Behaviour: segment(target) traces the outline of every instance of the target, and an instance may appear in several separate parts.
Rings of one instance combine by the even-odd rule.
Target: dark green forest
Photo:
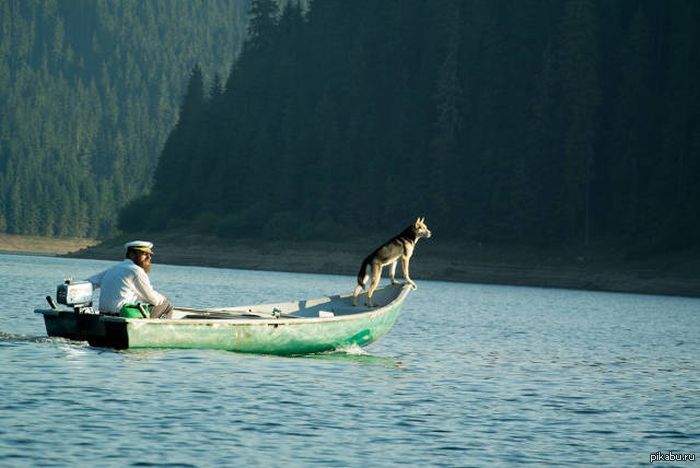
[[[700,3],[692,0],[473,0],[315,0],[303,6],[271,0],[151,0],[0,0],[0,233],[108,237],[118,231],[185,229],[230,238],[336,239],[395,230],[420,215],[442,239],[546,245],[587,245],[604,240],[641,253],[698,246],[700,186],[694,180],[700,172],[700,32]]]
[[[700,1],[493,0],[477,1],[429,0],[314,0],[306,12],[292,4],[279,11],[272,0],[254,0],[246,44],[223,85],[207,82],[199,68],[193,67],[177,124],[166,141],[149,195],[132,202],[120,215],[120,227],[126,231],[186,228],[220,236],[298,239],[346,238],[364,232],[387,233],[421,215],[440,238],[539,245],[588,245],[594,242],[609,242],[642,252],[690,247],[700,240],[699,200],[700,150]]]
[[[150,191],[150,182],[165,140],[177,121],[179,103],[187,83],[189,70],[198,62],[211,81],[217,75],[225,78],[245,37],[249,0],[208,0],[0,0],[0,233],[58,236],[104,237],[115,234],[118,210],[129,201]]]

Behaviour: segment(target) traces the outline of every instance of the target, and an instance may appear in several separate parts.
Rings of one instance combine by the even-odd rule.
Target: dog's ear
[[[419,225],[421,221],[420,222],[420,217],[418,217],[415,222],[415,225]]]

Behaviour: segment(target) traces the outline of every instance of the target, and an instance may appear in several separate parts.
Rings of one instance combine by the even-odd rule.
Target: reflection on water
[[[409,295],[396,325],[384,338],[369,347],[295,357],[242,354],[209,350],[110,350],[46,336],[42,318],[33,312],[66,276],[84,278],[112,262],[0,255],[0,279],[5,286],[0,317],[0,466],[77,465],[123,466],[136,465],[329,465],[344,466],[423,465],[472,466],[528,464],[607,464],[614,467],[648,463],[651,452],[694,453],[700,440],[697,422],[700,381],[700,300],[694,299],[418,281],[419,289]],[[155,265],[151,281],[177,304],[204,307],[273,302],[351,291],[355,285],[352,277],[261,272]]]

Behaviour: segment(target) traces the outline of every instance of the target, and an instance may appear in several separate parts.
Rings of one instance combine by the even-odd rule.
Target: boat
[[[96,313],[89,304],[82,304],[71,309],[59,309],[51,298],[47,296],[51,309],[36,309],[35,313],[43,315],[48,336],[88,342],[92,346],[122,349],[159,348],[194,348],[280,355],[315,353],[371,344],[386,334],[397,320],[401,306],[411,288],[405,284],[396,284],[377,289],[372,297],[375,307],[352,306],[352,294],[340,294],[313,299],[271,304],[201,309],[176,306],[171,319],[127,318]]]

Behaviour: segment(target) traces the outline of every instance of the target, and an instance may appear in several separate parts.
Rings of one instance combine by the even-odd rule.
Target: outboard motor
[[[93,309],[93,288],[92,283],[85,281],[73,281],[70,277],[61,284],[57,286],[56,298],[58,303],[73,308],[76,313],[88,313],[92,314],[96,313]],[[46,299],[53,308],[55,308],[55,304],[49,295]]]

